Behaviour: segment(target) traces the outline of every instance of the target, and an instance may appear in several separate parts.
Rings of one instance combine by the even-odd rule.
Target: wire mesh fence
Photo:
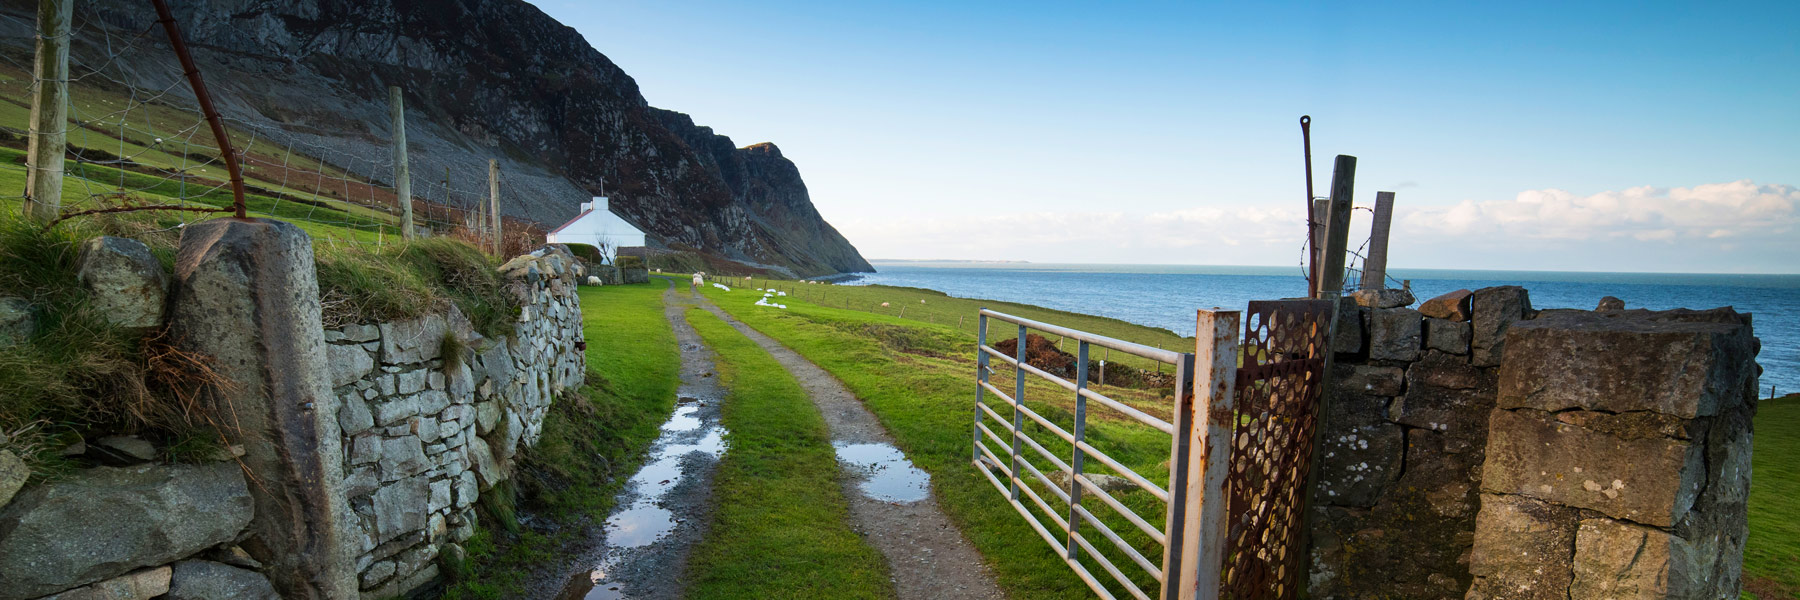
[[[506,218],[496,234],[492,211],[507,203],[487,161],[445,165],[438,173],[411,173],[411,199],[398,198],[392,131],[337,135],[282,126],[255,114],[219,116],[227,145],[216,139],[193,85],[179,72],[146,73],[147,65],[167,65],[168,61],[131,60],[136,53],[174,53],[159,23],[127,29],[78,9],[60,33],[39,19],[0,13],[0,26],[11,32],[33,32],[36,52],[0,51],[0,206],[15,215],[27,211],[35,177],[56,177],[61,182],[51,217],[37,219],[49,226],[102,214],[143,221],[157,227],[178,228],[200,220],[233,215],[241,207],[248,217],[272,217],[296,223],[316,238],[334,244],[388,244],[407,236],[406,203],[411,203],[411,231],[419,235],[454,236],[494,252],[529,245],[536,225]],[[60,41],[68,51],[65,77],[45,76],[44,66],[46,41]],[[223,146],[228,147],[245,180],[241,204],[234,192]],[[54,156],[35,147],[65,145],[61,165],[32,156]],[[50,115],[58,102],[67,115],[59,122]],[[60,95],[45,86],[61,86]]]

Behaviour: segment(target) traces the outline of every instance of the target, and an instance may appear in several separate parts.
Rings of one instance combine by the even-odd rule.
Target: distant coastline
[[[987,260],[965,259],[869,259],[870,263],[938,264],[1031,264],[1030,261],[1016,260]]]

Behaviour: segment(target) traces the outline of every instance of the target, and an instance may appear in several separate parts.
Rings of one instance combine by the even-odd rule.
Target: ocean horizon
[[[953,296],[1016,302],[1114,318],[1193,336],[1193,310],[1207,308],[1243,309],[1248,301],[1305,296],[1306,284],[1299,266],[1155,265],[900,260],[870,260],[879,271],[863,274],[846,285],[886,285],[933,289]],[[1421,302],[1449,291],[1515,284],[1527,288],[1533,308],[1593,309],[1604,295],[1623,299],[1627,307],[1660,310],[1679,308],[1702,309],[1726,307],[1753,314],[1755,330],[1763,345],[1757,361],[1763,367],[1759,395],[1767,398],[1772,386],[1783,395],[1800,389],[1800,274],[1736,274],[1427,269],[1393,268],[1389,273],[1391,288],[1408,279],[1417,300]]]

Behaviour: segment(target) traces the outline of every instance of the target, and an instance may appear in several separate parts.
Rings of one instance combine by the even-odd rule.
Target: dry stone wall
[[[345,451],[346,494],[355,517],[356,567],[364,597],[384,598],[400,595],[438,578],[437,556],[473,535],[477,496],[506,478],[520,448],[536,445],[549,404],[565,391],[581,387],[586,374],[577,284],[580,269],[566,252],[552,246],[510,261],[501,269],[522,307],[514,334],[501,338],[483,338],[458,310],[389,323],[349,325],[325,332]]]
[[[1312,507],[1309,593],[1314,598],[1454,597],[1483,598],[1727,598],[1736,596],[1744,534],[1757,351],[1748,316],[1726,310],[1657,312],[1620,310],[1615,298],[1600,311],[1534,310],[1524,288],[1505,286],[1449,293],[1410,310],[1411,297],[1359,295],[1340,309],[1334,366],[1322,425],[1319,476]]]
[[[175,274],[164,273],[141,242],[100,237],[83,248],[81,281],[113,318],[130,327],[166,325],[190,349],[220,359],[217,368],[235,384],[223,390],[240,425],[224,451],[203,464],[159,464],[159,450],[145,439],[123,435],[77,442],[62,453],[91,466],[49,482],[26,485],[26,468],[10,451],[0,449],[0,600],[279,598],[394,598],[416,591],[438,577],[437,557],[473,535],[477,497],[508,477],[518,452],[536,443],[552,401],[584,384],[586,365],[577,284],[584,272],[563,247],[546,247],[501,266],[506,287],[521,307],[511,335],[485,338],[455,308],[409,320],[323,329],[310,242],[303,231],[280,221],[219,219],[185,228]],[[35,325],[29,301],[0,298],[0,343],[18,343]]]

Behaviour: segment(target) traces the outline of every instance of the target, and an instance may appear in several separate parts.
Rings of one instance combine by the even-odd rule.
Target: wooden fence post
[[[34,73],[36,88],[32,94],[30,115],[31,123],[28,136],[26,217],[36,222],[49,223],[59,218],[67,138],[69,94],[68,89],[68,57],[73,0],[39,0]]]
[[[411,240],[415,237],[412,199],[410,185],[410,171],[406,144],[403,93],[399,86],[389,86],[394,169],[396,199],[402,210],[402,239]]]
[[[491,220],[490,230],[493,237],[494,253],[497,256],[501,255],[503,250],[502,233],[502,220],[498,203],[499,189],[499,171],[496,159],[489,159],[489,177],[490,199],[489,216]]]
[[[1323,294],[1339,295],[1343,289],[1349,226],[1353,209],[1353,193],[1357,157],[1346,155],[1337,155],[1332,184],[1329,215],[1326,227],[1319,292]]]
[[[1181,539],[1180,565],[1164,564],[1166,578],[1175,584],[1165,590],[1165,600],[1216,600],[1220,596],[1221,574],[1229,524],[1227,484],[1233,423],[1230,418],[1234,410],[1240,315],[1239,311],[1198,310],[1192,396],[1180,404],[1176,416],[1176,432],[1187,436],[1176,440],[1177,457],[1171,461],[1171,481],[1185,481],[1180,531],[1169,531]]]
[[[1385,276],[1395,193],[1391,192],[1378,192],[1374,209],[1367,255],[1364,261],[1362,278],[1358,289],[1386,289]]]

